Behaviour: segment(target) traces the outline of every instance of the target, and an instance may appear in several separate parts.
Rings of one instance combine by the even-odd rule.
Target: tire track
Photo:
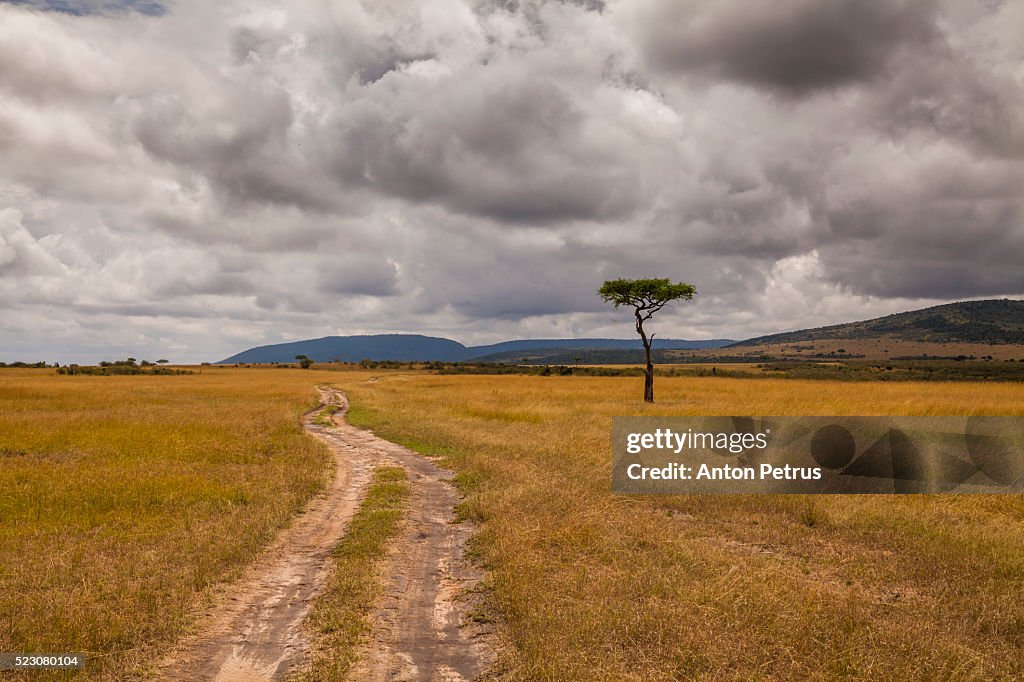
[[[160,665],[163,680],[213,680],[217,682],[265,682],[281,680],[301,670],[310,643],[302,625],[313,599],[323,590],[331,569],[330,551],[338,544],[368,487],[374,467],[389,463],[407,468],[411,486],[410,509],[398,542],[392,548],[387,562],[385,596],[380,609],[372,617],[372,633],[351,678],[357,680],[470,680],[481,674],[493,658],[485,633],[462,625],[470,603],[461,596],[481,578],[465,559],[465,545],[472,531],[468,524],[452,524],[458,496],[450,482],[451,473],[407,449],[344,422],[347,400],[338,390],[319,388],[321,405],[302,418],[305,430],[329,446],[335,461],[335,474],[325,493],[319,495],[214,609],[200,632]],[[314,423],[330,404],[340,407],[329,426]]]

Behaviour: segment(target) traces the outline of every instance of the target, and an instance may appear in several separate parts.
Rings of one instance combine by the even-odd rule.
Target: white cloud
[[[76,14],[39,11],[48,4],[0,5],[0,353],[4,360],[46,352],[52,359],[93,361],[119,352],[184,360],[216,359],[248,345],[334,333],[419,330],[477,343],[518,336],[629,335],[594,292],[605,277],[658,275],[695,282],[699,298],[660,318],[661,336],[743,336],[882,314],[940,300],[1024,292],[1023,118],[1020,22],[1016,3],[899,2],[881,9],[790,0],[748,12],[741,3],[659,1],[497,3],[465,0],[386,2],[117,3],[82,1]],[[884,28],[861,41],[863,26]],[[831,10],[846,7],[846,24]]]

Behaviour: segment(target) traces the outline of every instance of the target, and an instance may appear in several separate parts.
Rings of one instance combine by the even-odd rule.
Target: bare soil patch
[[[465,557],[466,540],[473,533],[470,525],[453,523],[458,496],[447,472],[419,454],[343,422],[347,401],[339,391],[321,388],[321,405],[303,418],[305,430],[331,447],[337,472],[323,495],[318,496],[235,586],[227,590],[198,632],[161,665],[161,677],[171,680],[263,681],[282,680],[301,671],[311,642],[303,623],[312,601],[322,590],[331,572],[331,550],[340,541],[367,488],[374,466],[393,464],[407,468],[412,489],[409,512],[399,540],[389,554],[385,574],[385,596],[380,608],[372,617],[372,633],[351,678],[361,680],[459,680],[479,677],[493,658],[483,629],[466,625],[471,607],[468,595],[481,576]]]

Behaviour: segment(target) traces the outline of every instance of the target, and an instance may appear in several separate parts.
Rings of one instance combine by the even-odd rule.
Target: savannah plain
[[[610,494],[610,423],[615,415],[1024,415],[1024,387],[1021,383],[828,381],[767,378],[658,377],[656,404],[644,405],[637,377],[438,375],[428,371],[314,367],[310,370],[208,367],[184,376],[58,376],[52,369],[0,370],[0,651],[83,652],[90,660],[84,679],[144,679],[156,674],[155,662],[195,631],[207,611],[333,478],[329,449],[303,431],[301,417],[318,404],[317,387],[334,387],[349,397],[348,422],[423,454],[455,472],[454,482],[462,496],[456,520],[475,524],[470,553],[484,574],[471,620],[493,630],[496,659],[485,676],[505,680],[845,679],[958,680],[1020,679],[1024,669],[1024,503],[1019,496],[720,496],[628,497]],[[334,588],[318,599],[307,627],[334,642],[314,662],[343,676],[350,669],[323,659],[357,661],[375,588],[359,585],[362,613],[331,616],[350,607]],[[374,554],[400,514],[415,512],[415,500],[403,497],[400,471],[378,470],[379,487],[367,499],[385,511],[380,527],[354,522]],[[336,556],[339,577],[352,572],[371,582],[387,579],[342,552]],[[61,679],[74,673],[20,673],[20,679]],[[391,538],[391,553],[404,550]]]

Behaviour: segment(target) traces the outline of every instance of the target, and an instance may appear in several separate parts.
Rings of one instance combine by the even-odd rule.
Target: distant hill
[[[642,348],[640,339],[550,339],[516,340],[481,346],[469,347],[450,339],[409,334],[385,334],[381,335],[332,336],[315,339],[254,347],[222,360],[216,364],[293,362],[296,355],[304,355],[318,362],[357,362],[363,359],[406,361],[464,361],[473,360],[517,362],[524,351],[544,349],[546,354],[563,353],[567,356],[580,356],[580,351],[597,349],[618,350],[637,350]],[[655,348],[663,350],[718,348],[734,342],[728,339],[697,341],[670,339],[655,339]]]
[[[731,344],[729,348],[826,340],[895,339],[905,341],[947,343],[1024,344],[1024,301],[1002,299],[959,302],[891,315],[869,320],[763,336]]]
[[[465,346],[449,339],[419,335],[388,334],[382,335],[332,336],[315,339],[261,346],[246,350],[223,360],[217,364],[293,362],[297,355],[304,355],[317,362],[328,362],[336,360],[344,362],[357,362],[365,358],[376,360],[397,360],[402,361],[419,360],[457,361],[464,358],[467,350]]]
[[[563,352],[567,355],[571,355],[573,349],[597,350],[642,350],[642,344],[639,338],[629,339],[582,338],[578,339],[541,339],[508,341],[495,344],[472,347],[468,349],[472,354],[470,359],[483,360],[500,356],[510,358],[524,351],[541,352],[546,355],[555,352]],[[719,348],[734,343],[731,339],[690,340],[666,339],[654,338],[654,348],[662,350]]]
[[[642,348],[550,347],[552,348],[531,348],[492,354],[473,358],[474,361],[510,364],[560,365],[603,365],[626,364],[642,364],[646,358]],[[653,354],[655,363],[674,362],[667,354],[667,350],[698,350],[696,349],[659,349],[655,347]]]

